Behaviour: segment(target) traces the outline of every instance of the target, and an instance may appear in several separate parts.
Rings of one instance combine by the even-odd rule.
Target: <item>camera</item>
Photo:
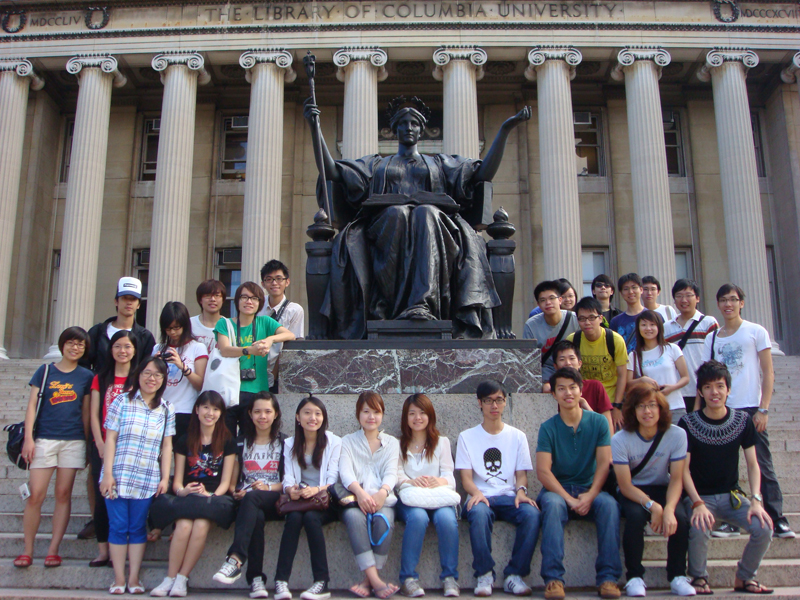
[[[240,381],[254,381],[256,378],[256,368],[249,368],[247,369],[240,369]]]

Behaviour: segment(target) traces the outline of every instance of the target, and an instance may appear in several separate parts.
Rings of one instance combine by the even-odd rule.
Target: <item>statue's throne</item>
[[[477,231],[486,231],[492,240],[487,243],[487,253],[493,279],[501,304],[492,310],[495,334],[498,339],[516,339],[511,327],[515,277],[514,251],[517,243],[510,239],[515,233],[515,228],[508,220],[508,214],[502,207],[492,214],[492,182],[481,182],[475,186],[472,204],[460,212],[461,217]],[[316,213],[313,224],[308,227],[307,234],[313,241],[306,243],[307,260],[306,269],[306,279],[309,321],[309,329],[307,339],[318,340],[330,339],[328,319],[320,311],[329,283],[331,268],[332,242],[336,229],[340,229],[355,218],[357,211],[347,200],[341,184],[325,181],[331,210],[330,223],[322,207],[323,190],[321,177],[317,185],[317,197],[320,210]],[[422,321],[418,323],[439,323]]]

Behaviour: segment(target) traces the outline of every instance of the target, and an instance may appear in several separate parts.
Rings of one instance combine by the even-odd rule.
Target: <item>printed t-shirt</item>
[[[685,358],[689,375],[689,383],[680,390],[681,395],[687,397],[695,397],[697,389],[696,372],[706,359],[705,354],[704,341],[706,337],[719,327],[717,321],[713,316],[704,315],[698,311],[682,327],[675,318],[664,324],[664,340],[670,343],[678,344],[694,321],[700,321],[692,332],[682,350]]]
[[[235,338],[229,341],[232,346],[245,347],[252,345],[254,341],[260,340],[273,335],[281,325],[269,316],[256,316],[252,324],[245,327],[240,327],[238,333],[239,341]],[[241,392],[255,393],[269,389],[269,378],[268,357],[256,356],[241,356],[240,361],[240,369],[256,368],[256,380],[241,381]],[[227,318],[221,318],[214,329],[218,339],[219,334],[229,336]],[[235,337],[237,329],[236,322],[233,320],[233,329]],[[255,326],[255,338],[252,332]]]
[[[643,351],[641,364],[633,351],[628,356],[628,371],[634,372],[634,377],[638,378],[643,375],[651,378],[657,382],[659,386],[672,385],[679,381],[680,375],[675,364],[683,355],[679,347],[675,344],[667,344],[663,349],[658,346],[654,349]],[[686,409],[680,390],[674,390],[668,394],[667,399],[671,410]]]
[[[687,440],[685,431],[676,425],[671,425],[664,434],[658,446],[649,461],[644,467],[632,480],[633,485],[638,486],[652,485],[665,486],[669,484],[670,474],[669,470],[672,462],[685,459],[687,450]],[[631,470],[638,466],[651,447],[654,439],[645,440],[638,431],[632,432],[622,430],[614,434],[611,440],[613,463],[620,465],[628,465]]]
[[[78,366],[72,371],[67,373],[61,371],[51,363],[47,381],[44,386],[41,405],[35,428],[35,439],[66,440],[85,440],[85,435],[82,412],[84,396],[90,394],[93,373],[85,368]],[[30,386],[42,388],[45,366],[41,365],[29,381]]]
[[[168,372],[167,379],[167,386],[162,397],[171,403],[177,414],[187,414],[191,413],[198,395],[197,391],[183,374],[177,365],[167,361]],[[184,365],[194,371],[195,360],[208,357],[206,346],[199,342],[192,340],[181,348],[168,347],[177,351]],[[161,351],[164,345],[158,344],[153,348],[153,356]]]
[[[122,393],[128,377],[120,377],[114,376],[114,382],[107,387],[101,406],[101,419],[100,423],[103,440],[105,440],[106,432],[105,425],[108,409],[112,402]],[[99,376],[95,375],[91,384],[91,390],[100,392]]]
[[[582,411],[582,417],[576,429],[567,425],[558,414],[543,423],[539,430],[537,448],[536,452],[550,453],[552,457],[552,473],[562,486],[573,486],[591,487],[597,466],[596,459],[596,448],[610,445],[610,436],[607,418],[595,412]]]
[[[701,410],[686,414],[680,419],[679,426],[687,432],[687,450],[691,455],[689,466],[691,476],[699,495],[725,494],[738,487],[738,478],[739,448],[746,449],[755,445],[757,433],[748,412],[727,408],[727,416],[718,420],[709,419]]]
[[[455,464],[455,470],[472,470],[474,484],[487,498],[497,496],[516,496],[515,472],[533,470],[528,441],[523,431],[506,424],[498,434],[489,434],[480,424],[459,434]]]
[[[595,412],[602,413],[612,410],[612,405],[605,388],[601,382],[590,379],[584,379],[581,395]]]
[[[216,337],[214,328],[207,327],[200,321],[200,314],[190,318],[192,334],[198,342],[202,343],[206,348],[209,354],[216,346]]]
[[[202,483],[207,492],[214,492],[220,484],[222,473],[224,457],[236,454],[236,442],[232,438],[227,441],[224,447],[223,453],[215,456],[212,452],[212,445],[202,445],[197,455],[190,455],[188,448],[188,436],[184,435],[177,439],[174,446],[174,454],[180,454],[186,457],[186,462],[184,478],[184,486],[196,482]]]
[[[730,408],[744,408],[759,407],[761,400],[761,369],[758,353],[763,350],[771,348],[771,344],[768,333],[763,326],[744,320],[734,335],[724,337],[708,335],[704,341],[705,360],[711,360],[711,345],[714,340],[714,359],[723,363],[727,366],[731,374],[732,380],[730,391],[726,404]]]
[[[281,483],[280,464],[283,458],[283,447],[281,439],[268,444],[248,446],[245,441],[242,456],[242,469],[243,481],[245,485],[261,482],[270,485]]]
[[[561,339],[565,340],[569,334],[573,333],[579,330],[577,316],[573,311],[561,310],[561,318],[555,326],[550,326],[545,319],[545,315],[541,313],[529,318],[524,327],[523,339],[535,339],[543,355],[552,347],[555,342],[556,338],[564,325],[564,319],[568,319],[565,331]],[[554,362],[554,357],[552,353],[542,367],[542,381],[548,381],[555,371]]]
[[[603,384],[610,399],[614,403],[617,381],[617,375],[616,366],[627,365],[627,353],[624,341],[618,333],[612,332],[615,354],[613,358],[609,355],[605,337],[606,333],[603,329],[599,338],[593,342],[589,341],[585,334],[581,335],[580,349],[582,364],[580,371],[583,378],[597,380]],[[571,334],[567,339],[572,342],[575,334]]]
[[[636,345],[635,324],[638,314],[632,316],[624,312],[613,318],[610,322],[610,328],[622,336],[625,342],[628,353],[634,350]]]

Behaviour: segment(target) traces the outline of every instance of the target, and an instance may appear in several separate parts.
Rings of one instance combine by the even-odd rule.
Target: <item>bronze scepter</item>
[[[315,124],[317,131],[316,142],[314,146],[315,161],[322,178],[322,184],[323,208],[326,214],[328,224],[332,225],[332,217],[324,166],[322,144],[322,136],[319,118],[318,115],[315,119]],[[315,56],[309,50],[303,60],[309,83],[312,102],[316,106],[315,81]]]

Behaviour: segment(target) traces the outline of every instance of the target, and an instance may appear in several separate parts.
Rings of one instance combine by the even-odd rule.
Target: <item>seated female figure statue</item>
[[[509,133],[518,124],[531,118],[529,106],[503,123],[490,149],[483,160],[440,154],[434,156],[420,155],[417,145],[431,111],[416,97],[412,106],[398,107],[394,101],[390,106],[390,125],[399,142],[398,152],[391,156],[370,155],[356,160],[334,160],[322,139],[325,178],[340,185],[349,204],[359,211],[334,239],[329,287],[321,311],[330,321],[333,339],[360,339],[366,336],[366,320],[452,320],[454,338],[492,338],[494,334],[491,309],[500,305],[487,258],[485,242],[460,215],[459,211],[471,205],[475,184],[492,180],[498,169]],[[311,125],[312,136],[317,144],[319,108],[308,100],[303,113]]]

